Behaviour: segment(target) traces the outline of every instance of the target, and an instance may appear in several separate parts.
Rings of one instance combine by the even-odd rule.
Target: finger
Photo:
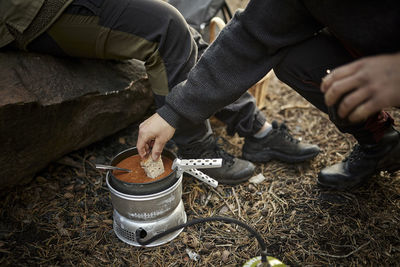
[[[365,120],[370,116],[380,111],[382,109],[375,103],[376,102],[372,99],[368,101],[359,106],[352,112],[349,114],[348,119],[350,122],[357,123]]]
[[[146,142],[145,147],[145,151],[146,151],[144,155],[140,157],[144,158],[143,159],[148,157],[149,154],[151,154],[152,149],[154,141],[153,139],[151,140]]]
[[[151,151],[151,148],[150,147],[146,142],[145,146],[145,150],[146,152],[143,158],[147,157],[148,155]]]
[[[154,143],[153,145],[152,152],[152,158],[154,161],[158,160],[158,159],[162,152],[166,142],[161,141],[160,138],[157,138]]]
[[[335,104],[342,96],[355,88],[362,86],[362,79],[357,75],[351,75],[335,81],[329,88],[326,92],[324,96],[325,98],[325,102],[327,106],[331,106]]]
[[[354,74],[359,68],[359,64],[356,60],[356,62],[344,65],[333,70],[326,76],[323,79],[321,85],[321,91],[325,93],[329,90],[333,83],[346,77]]]
[[[149,155],[150,150],[150,146],[149,143],[153,138],[143,133],[143,131],[140,127],[139,129],[138,138],[137,140],[136,147],[141,158],[145,158],[148,153]]]
[[[141,158],[144,158],[148,152],[149,148],[143,137],[144,136],[139,135],[138,138],[137,142],[136,147]]]
[[[339,104],[338,110],[337,112],[339,116],[339,117],[343,118],[347,117],[349,113],[362,104],[362,103],[367,101],[371,96],[371,92],[364,87],[362,87],[357,89],[351,93],[345,96],[341,102]]]
[[[154,144],[155,140],[153,139],[147,142],[147,143],[149,147],[149,150],[151,150]]]

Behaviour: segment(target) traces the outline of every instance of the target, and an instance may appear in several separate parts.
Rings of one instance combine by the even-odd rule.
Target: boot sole
[[[251,175],[247,176],[249,177],[245,177],[238,179],[233,180],[231,179],[227,180],[221,179],[212,178],[218,181],[218,184],[232,185],[236,185],[247,181],[248,180],[253,176]],[[189,176],[190,176],[196,179],[197,178],[187,173],[185,174]]]
[[[317,182],[318,186],[322,187],[321,188],[334,190],[343,191],[351,190],[356,189],[367,183],[371,178],[374,174],[372,175],[361,182],[351,186],[335,186],[321,183],[318,178]]]
[[[300,156],[289,156],[285,154],[277,152],[269,151],[265,151],[267,152],[257,153],[248,153],[244,152],[242,153],[242,157],[247,160],[254,162],[263,163],[267,162],[271,160],[279,160],[288,163],[297,163],[313,159],[314,158],[319,154],[319,151],[314,153],[309,154]],[[262,158],[262,160],[259,159]]]
[[[400,158],[400,153],[393,153],[393,151],[400,151],[400,142],[399,142],[396,147],[391,150],[388,154],[387,157],[388,157],[393,160],[387,161],[386,161],[384,165],[380,166],[379,163],[375,172],[361,182],[352,186],[336,186],[324,184],[319,181],[319,179],[317,180],[317,184],[322,187],[331,189],[342,190],[350,190],[358,188],[365,184],[375,175],[382,171],[386,171],[392,174],[392,173],[396,172],[400,170],[400,162],[399,162],[395,160]]]
[[[236,185],[247,181],[252,177],[250,174],[250,176],[239,179],[233,180],[220,180],[222,179],[217,180],[219,184],[232,185]]]
[[[352,186],[336,186],[325,184],[320,182],[318,178],[317,183],[317,184],[322,187],[328,189],[333,189],[342,191],[343,190],[352,190],[360,187],[365,184],[375,175],[382,171],[386,171],[392,174],[400,170],[400,163],[399,165],[393,166],[392,167],[388,169],[382,168],[378,169],[372,174],[361,182]]]

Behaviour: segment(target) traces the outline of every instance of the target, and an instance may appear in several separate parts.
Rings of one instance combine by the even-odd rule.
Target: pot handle
[[[214,179],[200,171],[196,169],[188,169],[190,170],[186,170],[185,172],[193,176],[199,180],[211,186],[212,187],[216,188],[218,185],[218,181]]]
[[[176,158],[172,165],[172,169],[176,169],[179,176],[185,172],[193,176],[203,182],[213,187],[218,187],[218,181],[201,172],[196,169],[201,168],[217,168],[222,166],[222,158],[208,159],[182,159]]]
[[[177,167],[183,170],[184,171],[188,169],[189,169],[198,168],[196,169],[205,168],[217,168],[222,166],[222,158],[206,159],[182,159],[176,158],[173,163],[172,168],[173,170]]]

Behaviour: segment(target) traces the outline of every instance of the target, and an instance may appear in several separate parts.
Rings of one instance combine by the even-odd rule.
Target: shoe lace
[[[230,168],[234,163],[234,156],[230,154],[223,149],[223,146],[230,142],[221,137],[214,138],[210,137],[198,144],[185,147],[181,147],[181,154],[191,157],[195,156],[205,158],[223,158],[223,164],[227,164]]]
[[[228,166],[232,166],[234,163],[234,156],[227,152],[223,149],[223,145],[227,143],[229,143],[225,138],[221,137],[217,137],[215,140],[214,148],[215,156],[218,158],[222,158],[224,163],[228,165]],[[220,144],[220,140],[223,143],[223,144]]]
[[[356,144],[353,148],[351,152],[344,160],[345,161],[353,162],[358,161],[363,158],[365,154],[362,148],[359,144]]]
[[[280,135],[291,143],[296,144],[300,142],[299,140],[293,137],[289,131],[289,130],[285,123],[283,123],[276,128],[278,134],[280,134]]]

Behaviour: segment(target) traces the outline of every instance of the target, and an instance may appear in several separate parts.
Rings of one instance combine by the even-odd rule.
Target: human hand
[[[359,122],[366,119],[375,113],[385,108],[395,106],[400,106],[400,53],[397,54],[383,55],[369,57],[358,60],[354,62],[335,69],[323,79],[321,86],[321,90],[325,95],[325,102],[328,107],[333,105],[343,97],[338,106],[337,112],[340,118],[347,118],[351,122]]]
[[[141,158],[144,158],[151,152],[152,159],[155,161],[159,158],[164,147],[168,140],[169,140],[174,136],[175,129],[171,126],[161,117],[156,113],[149,118],[143,122],[139,126],[139,133],[136,147]]]

